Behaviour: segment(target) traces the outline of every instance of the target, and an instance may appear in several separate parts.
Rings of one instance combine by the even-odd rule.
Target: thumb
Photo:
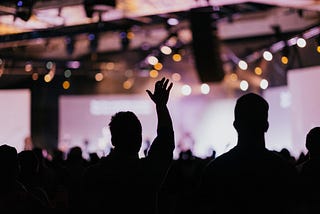
[[[153,95],[150,90],[146,90],[147,93],[152,100],[153,100]]]

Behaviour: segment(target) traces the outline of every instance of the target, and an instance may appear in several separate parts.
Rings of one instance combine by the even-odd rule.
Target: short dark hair
[[[142,128],[141,124],[138,118],[133,112],[129,111],[120,111],[113,115],[109,124],[112,140],[112,144],[116,147],[126,147],[129,149],[135,149],[140,148],[142,141],[141,143]],[[130,144],[125,144],[126,142],[130,142]]]
[[[234,111],[235,120],[241,127],[253,129],[257,129],[264,128],[265,124],[268,120],[268,115],[269,105],[268,103],[264,98],[257,94],[253,93],[249,93],[242,96],[237,100],[236,105]]]
[[[6,144],[4,144],[0,146],[0,168],[6,177],[7,176],[15,176],[17,175],[19,166],[18,161],[18,154],[16,148],[8,145]]]
[[[313,127],[308,133],[306,137],[306,147],[308,150],[309,151],[313,153],[320,153],[320,127]]]

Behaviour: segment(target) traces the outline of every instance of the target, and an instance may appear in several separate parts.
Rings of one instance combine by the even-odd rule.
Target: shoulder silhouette
[[[306,138],[305,145],[308,151],[306,160],[298,165],[297,167],[299,170],[300,175],[301,187],[302,192],[301,193],[302,207],[307,214],[312,213],[316,213],[320,212],[320,201],[319,197],[320,187],[320,127],[314,127],[307,133]]]

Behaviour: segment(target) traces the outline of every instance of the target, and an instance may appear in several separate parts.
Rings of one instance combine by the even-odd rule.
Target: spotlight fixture
[[[319,54],[320,52],[320,35],[319,35],[314,39],[316,39],[317,49],[316,49]]]
[[[74,47],[75,41],[73,37],[68,37],[70,36],[66,37],[66,50],[69,55],[72,55],[74,51]]]
[[[122,50],[127,50],[129,46],[130,42],[130,36],[128,35],[129,31],[128,30],[124,30],[120,32],[120,37]]]
[[[98,47],[98,39],[99,41],[98,35],[94,33],[90,33],[88,36],[88,40],[90,41],[90,51],[92,52],[96,52],[96,51]]]
[[[114,0],[84,0],[84,7],[86,14],[86,15],[88,18],[92,18],[93,17],[93,13],[97,11],[104,11],[108,10],[109,7],[115,7],[116,5],[116,1]]]
[[[28,21],[30,18],[32,14],[33,4],[34,6],[35,1],[33,0],[16,0],[16,17],[17,17],[25,21]]]
[[[281,52],[282,54],[281,58],[281,62],[286,65],[287,63],[288,65],[289,59],[289,46],[286,44],[284,48],[283,48]]]
[[[316,40],[317,46],[320,46],[320,35],[319,35],[315,38]]]

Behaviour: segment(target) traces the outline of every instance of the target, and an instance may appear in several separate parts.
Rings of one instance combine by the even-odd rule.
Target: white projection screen
[[[319,82],[320,78],[320,66],[313,66],[315,67],[310,67],[292,70],[288,71],[288,84],[289,90],[291,94],[291,113],[292,121],[291,125],[292,133],[292,141],[294,146],[298,152],[306,152],[305,144],[305,140],[306,136],[310,129],[316,126],[320,126],[320,98],[319,94],[320,90],[320,86]]]
[[[271,150],[279,151],[284,148],[288,149],[294,156],[298,156],[296,149],[292,144],[291,118],[291,96],[287,86],[282,86],[280,87],[276,87],[270,88],[264,91],[263,96],[269,103],[269,113],[268,118],[269,124],[269,128],[266,134],[266,147]]]
[[[16,148],[18,152],[22,151],[24,148],[24,141],[30,137],[30,118],[31,112],[30,101],[31,97],[29,89],[13,89],[11,90],[0,90],[0,99],[2,102],[0,106],[0,116],[1,120],[0,127],[0,144],[7,144]]]

